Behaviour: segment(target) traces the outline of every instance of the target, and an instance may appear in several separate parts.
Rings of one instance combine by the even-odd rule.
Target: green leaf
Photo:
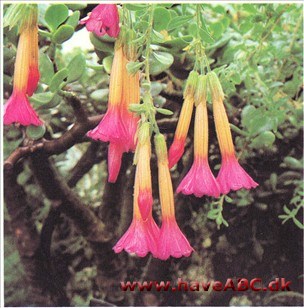
[[[104,58],[102,62],[103,65],[105,70],[108,74],[110,74],[113,61],[113,56],[108,56]]]
[[[146,111],[144,106],[146,105],[140,104],[130,104],[128,107],[128,109],[129,111],[139,113],[139,114]]]
[[[68,13],[68,8],[66,5],[62,4],[53,4],[46,10],[45,17],[44,17],[47,24],[50,30],[53,32],[57,29],[59,25],[60,25],[67,19],[69,12]]]
[[[152,81],[154,82],[151,82],[151,95],[152,97],[156,96],[160,94],[162,90],[166,88],[166,84],[163,84],[159,82],[156,81]]]
[[[99,89],[94,91],[90,94],[90,98],[96,101],[101,102],[107,102],[108,98],[109,89]]]
[[[232,75],[231,74],[230,79],[234,84],[238,85],[241,84],[242,81],[241,76],[239,73],[240,72],[234,71]]]
[[[284,158],[284,162],[286,165],[288,167],[292,169],[301,170],[303,169],[303,164],[298,160],[290,156],[288,156]]]
[[[285,213],[289,214],[292,212],[286,207],[288,206],[284,205],[283,209]]]
[[[37,108],[41,109],[48,109],[53,108],[60,104],[62,100],[62,97],[57,94],[55,94],[52,100],[49,102],[45,104],[40,106],[40,107]]]
[[[169,11],[164,8],[160,7],[157,7],[154,11],[154,16],[153,27],[156,31],[160,31],[166,29],[167,26],[170,21],[171,17]]]
[[[41,93],[37,93],[30,97],[30,101],[39,105],[43,105],[51,101],[53,98],[55,94],[51,92],[45,92]]]
[[[47,55],[47,54],[44,53],[40,51],[39,58],[39,66],[40,76],[40,80],[42,83],[49,84],[51,80],[54,75],[54,71],[53,64]]]
[[[74,29],[72,26],[68,25],[61,25],[54,33],[52,37],[52,41],[57,44],[61,44],[66,41],[72,37],[74,33]]]
[[[12,48],[8,48],[4,46],[3,49],[3,57],[4,61],[8,61],[14,57],[15,57],[16,53],[16,51]]]
[[[210,25],[210,29],[212,32],[214,37],[219,38],[222,34],[225,29],[222,23],[220,22],[214,22],[216,23],[211,23]]]
[[[69,3],[65,5],[70,9],[74,11],[79,10],[81,10],[87,7],[87,4],[83,3]]]
[[[253,139],[252,143],[251,144],[254,148],[259,149],[265,147],[271,147],[273,144],[275,140],[275,136],[272,132],[268,131],[264,131],[266,132],[262,132],[260,135]]]
[[[31,125],[26,128],[26,134],[30,139],[37,140],[43,137],[46,131],[46,129],[44,125],[40,126],[37,126]]]
[[[247,20],[245,21],[244,22],[240,24],[239,28],[241,33],[245,34],[246,33],[253,28],[254,24]]]
[[[114,45],[113,43],[105,42],[98,38],[94,33],[90,33],[90,35],[89,35],[91,43],[93,44],[96,49],[100,51],[113,53],[114,49]]]
[[[130,4],[124,4],[128,10],[132,11],[145,10],[147,9],[147,5],[145,4],[134,4],[128,3]]]
[[[233,199],[231,198],[227,195],[225,197],[225,201],[228,203],[233,203]]]
[[[150,58],[150,74],[153,75],[157,75],[169,68],[173,63],[174,59],[172,55],[170,53],[164,52],[153,52]]]
[[[251,120],[256,113],[257,111],[255,107],[251,105],[248,105],[244,107],[241,114],[242,119],[242,123],[243,127],[248,127]]]
[[[30,100],[33,104],[34,107],[40,109],[48,109],[56,107],[61,101],[61,97],[55,93],[49,92],[46,92],[42,93],[34,94],[30,99]]]
[[[168,116],[173,115],[173,112],[171,110],[163,108],[156,108],[156,111],[161,114],[166,115],[170,115]]]
[[[192,19],[193,19],[193,16],[191,15],[187,15],[185,16],[177,16],[171,19],[169,23],[168,22],[167,30],[170,31],[174,30],[181,27],[186,24],[186,23]]]
[[[129,62],[126,66],[128,73],[132,75],[136,74],[142,66],[143,64],[143,62],[131,62],[133,61]]]
[[[251,13],[257,13],[257,10],[254,4],[245,3],[247,4],[243,4],[243,9],[248,12]]]
[[[192,36],[189,35],[165,41],[160,45],[165,46],[169,48],[173,48],[182,49],[189,45],[193,39]]]
[[[86,60],[84,55],[82,54],[78,54],[80,55],[76,55],[70,62],[67,67],[68,73],[67,82],[71,83],[79,79],[81,79],[80,78],[84,72],[86,67]]]
[[[294,217],[292,218],[294,223],[295,223],[295,225],[301,229],[304,229],[304,225],[297,219]]]
[[[201,38],[203,41],[204,42],[209,43],[213,43],[214,41],[214,40],[207,31],[201,28],[199,30],[199,34]]]
[[[59,90],[61,85],[63,82],[67,77],[69,72],[68,69],[64,68],[56,73],[51,80],[50,85],[49,87],[50,91],[55,92]]]
[[[68,25],[72,26],[75,29],[79,22],[80,14],[80,12],[79,11],[75,11],[68,19],[65,24]]]

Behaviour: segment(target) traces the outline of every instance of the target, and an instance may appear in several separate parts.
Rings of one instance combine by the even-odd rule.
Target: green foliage
[[[26,128],[26,133],[28,137],[34,140],[37,140],[43,137],[46,131],[46,129],[44,125],[40,126],[35,126],[31,125]]]
[[[44,18],[47,24],[47,25],[52,32],[55,32],[58,27],[67,19],[69,12],[68,13],[68,8],[66,5],[62,4],[56,4],[49,6],[45,13],[45,14]]]
[[[304,224],[298,219],[302,219],[298,216],[300,216],[300,210],[304,208],[304,198],[303,200],[304,194],[304,185],[303,181],[295,181],[294,183],[297,185],[292,198],[290,201],[290,206],[292,206],[292,209],[291,209],[285,205],[283,207],[284,214],[278,216],[281,220],[282,218],[282,224],[286,223],[288,220],[292,219],[296,226],[300,228],[300,229],[304,229]],[[302,217],[303,219],[303,214]]]

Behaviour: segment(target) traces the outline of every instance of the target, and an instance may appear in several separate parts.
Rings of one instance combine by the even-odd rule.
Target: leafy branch
[[[304,224],[297,219],[296,217],[298,214],[300,210],[304,208],[304,202],[303,198],[304,194],[304,183],[301,181],[296,181],[300,184],[295,189],[293,197],[290,202],[291,203],[289,204],[294,206],[293,210],[289,209],[285,204],[283,208],[285,214],[279,215],[278,217],[282,220],[282,224],[285,224],[288,220],[292,219],[296,226],[300,228],[300,229],[304,229]]]
[[[228,222],[224,219],[223,214],[222,216],[224,200],[229,203],[231,203],[233,200],[229,197],[227,195],[223,195],[217,200],[212,202],[210,206],[211,208],[206,216],[210,219],[215,221],[217,225],[218,229],[220,229],[220,227],[223,223],[227,228],[229,226]]]

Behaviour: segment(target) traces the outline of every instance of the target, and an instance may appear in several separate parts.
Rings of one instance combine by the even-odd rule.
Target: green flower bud
[[[186,85],[184,92],[184,99],[187,96],[194,96],[197,85],[198,78],[199,74],[195,71],[191,71],[189,75],[187,80]]]
[[[167,147],[164,135],[159,133],[154,136],[154,140],[156,151],[157,157],[159,162],[164,162],[168,160]]]
[[[195,106],[197,106],[201,103],[205,103],[207,100],[207,76],[205,75],[200,75],[198,78],[197,86],[195,94],[195,98],[194,103],[195,101]]]
[[[208,84],[209,86],[211,91],[212,99],[217,101],[220,100],[222,101],[224,98],[224,93],[220,82],[218,77],[215,72],[210,72],[207,74]]]

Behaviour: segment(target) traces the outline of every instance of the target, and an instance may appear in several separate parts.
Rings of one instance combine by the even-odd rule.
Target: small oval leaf
[[[65,78],[67,78],[68,74],[68,70],[65,68],[56,73],[53,77],[50,83],[50,87],[49,85],[50,91],[55,92],[59,90],[61,85]]]
[[[68,7],[66,5],[62,4],[54,4],[50,6],[47,8],[44,18],[50,30],[53,32],[57,29],[59,25],[63,23],[67,18],[69,13],[68,11]]]
[[[84,72],[86,67],[86,60],[83,54],[78,54],[80,55],[76,55],[70,62],[67,67],[68,71],[68,75],[67,82],[73,82],[79,79],[81,79],[80,78]]]
[[[53,42],[57,44],[61,44],[71,38],[74,33],[74,29],[72,26],[68,25],[61,25],[54,33],[52,39]]]
[[[26,134],[30,139],[37,140],[43,137],[46,131],[46,129],[44,125],[40,126],[37,126],[31,125],[26,128]]]

